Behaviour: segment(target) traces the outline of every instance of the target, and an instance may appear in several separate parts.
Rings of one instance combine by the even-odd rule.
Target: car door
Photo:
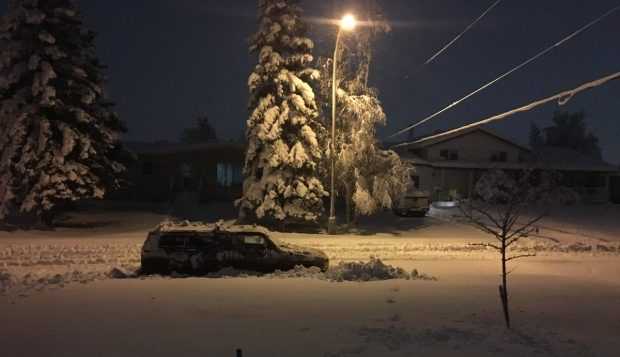
[[[167,232],[162,234],[160,241],[160,247],[165,251],[168,261],[169,271],[183,272],[189,270],[190,270],[189,257],[186,244],[188,240],[188,236],[192,233],[184,232]]]
[[[264,235],[260,233],[247,232],[239,235],[242,240],[241,253],[243,256],[243,261],[244,269],[265,272],[270,272],[275,270],[276,264],[273,254],[270,254],[270,247],[269,242]]]
[[[215,236],[217,241],[219,242],[215,254],[215,259],[220,268],[227,267],[231,267],[239,269],[245,269],[245,266],[243,262],[244,257],[242,255],[243,239],[239,234],[227,232],[217,232]]]
[[[199,274],[216,271],[220,268],[217,259],[215,258],[216,244],[215,234],[211,232],[196,232],[189,237],[186,243],[186,250],[189,255],[189,260],[193,271]]]

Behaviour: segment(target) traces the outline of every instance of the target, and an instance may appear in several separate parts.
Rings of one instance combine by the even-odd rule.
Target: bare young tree
[[[510,254],[510,248],[522,238],[537,230],[536,223],[548,214],[550,203],[557,203],[560,198],[559,192],[555,183],[555,177],[550,171],[543,171],[536,168],[531,168],[524,171],[516,172],[512,176],[499,169],[492,169],[486,172],[476,183],[472,196],[467,200],[461,201],[459,207],[463,215],[475,226],[494,237],[496,241],[491,243],[483,242],[471,244],[497,249],[501,256],[501,282],[499,290],[506,326],[510,329],[510,318],[508,300],[507,275],[507,262],[520,258],[534,256],[534,254]],[[524,221],[519,221],[525,210],[535,205],[539,208],[538,212]]]

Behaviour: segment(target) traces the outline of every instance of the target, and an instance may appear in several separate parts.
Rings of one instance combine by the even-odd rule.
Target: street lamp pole
[[[355,19],[352,15],[348,14],[341,19],[336,39],[333,59],[332,88],[332,117],[330,150],[331,162],[331,178],[330,201],[330,214],[328,220],[328,234],[332,235],[337,234],[337,220],[335,214],[335,146],[336,134],[335,136],[336,120],[337,82],[337,62],[338,50],[340,42],[341,33],[343,29],[349,31],[355,27],[356,23]]]

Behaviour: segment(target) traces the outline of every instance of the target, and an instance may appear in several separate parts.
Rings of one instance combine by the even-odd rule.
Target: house
[[[620,204],[620,166],[618,169],[618,174],[610,177],[610,198],[611,202],[616,204]]]
[[[245,144],[226,142],[219,142],[196,144],[174,144],[165,142],[143,143],[128,142],[124,145],[135,155],[136,160],[129,170],[128,177],[129,187],[113,194],[113,199],[123,198],[128,200],[151,201],[166,201],[191,203],[215,200],[233,200],[241,197],[243,176],[242,171],[244,160]]]
[[[579,193],[582,199],[587,202],[609,202],[609,177],[618,172],[617,168],[598,159],[584,155],[574,150],[565,148],[547,148],[534,153],[529,147],[503,135],[483,127],[476,127],[464,131],[400,147],[398,151],[404,161],[415,167],[415,172],[412,176],[414,186],[430,192],[433,201],[456,195],[465,198],[470,196],[477,181],[486,170],[496,168],[515,174],[534,165],[560,172],[563,185]]]

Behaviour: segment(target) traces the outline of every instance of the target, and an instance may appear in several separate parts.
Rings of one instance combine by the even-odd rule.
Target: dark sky
[[[246,79],[256,63],[256,55],[248,53],[246,38],[256,29],[256,0],[78,0],[77,4],[83,11],[86,25],[98,33],[97,52],[109,68],[108,92],[130,129],[126,139],[142,141],[176,140],[182,128],[194,125],[196,117],[207,115],[221,138],[240,138],[248,115]],[[380,2],[388,19],[394,22],[392,32],[376,40],[371,82],[378,90],[388,118],[387,127],[378,130],[379,136],[384,137],[440,109],[537,53],[617,5],[619,0],[503,0],[485,18],[435,61],[410,78],[404,77],[451,39],[491,4],[494,0],[385,0]],[[620,10],[573,39],[456,108],[418,127],[418,134],[447,129],[516,107],[620,70]],[[497,123],[491,127],[526,143],[530,119],[542,127],[549,125],[554,110],[576,111],[583,109],[588,112],[588,127],[600,139],[605,159],[612,163],[620,164],[620,79],[577,96],[563,107],[551,104]],[[321,23],[313,23],[313,37],[317,46],[316,56],[333,51],[335,29]],[[334,17],[334,0],[302,1],[309,19]],[[8,0],[0,0],[0,6],[5,9]]]

